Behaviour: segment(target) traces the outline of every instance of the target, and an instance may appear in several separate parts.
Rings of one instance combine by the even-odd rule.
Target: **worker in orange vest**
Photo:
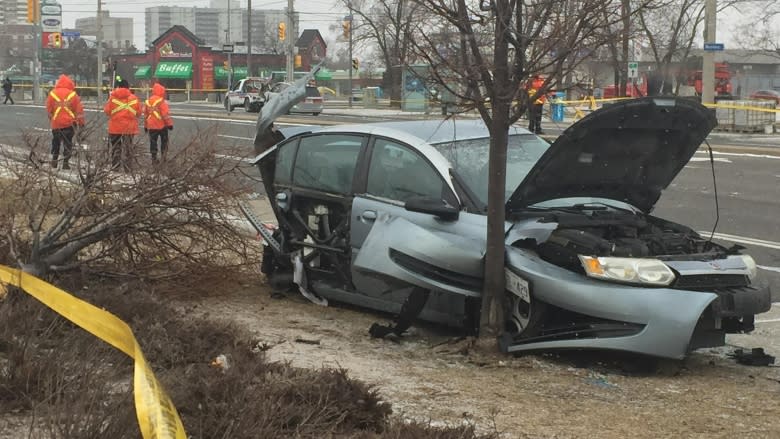
[[[128,81],[121,79],[115,83],[116,88],[111,93],[108,101],[104,106],[104,111],[109,117],[108,129],[112,164],[112,168],[117,169],[121,167],[124,171],[129,171],[134,137],[139,131],[139,118],[141,114],[141,105],[139,99],[130,91]]]
[[[79,96],[75,90],[75,84],[67,75],[61,74],[54,87],[48,95],[46,101],[46,108],[52,131],[51,153],[52,157],[51,167],[57,168],[61,144],[63,148],[63,160],[62,169],[70,169],[69,162],[72,153],[73,141],[76,129],[85,123],[83,107]]]
[[[173,122],[170,116],[169,106],[165,99],[166,88],[157,82],[152,88],[152,96],[145,101],[144,112],[144,130],[149,134],[150,146],[150,151],[154,164],[158,161],[157,157],[158,139],[160,144],[160,151],[163,161],[165,160],[168,147],[168,131],[173,129]]]
[[[527,87],[527,91],[529,100],[533,99],[533,103],[529,102],[529,125],[528,130],[536,134],[543,134],[541,124],[542,112],[544,104],[546,101],[546,94],[541,92],[541,90],[544,85],[544,79],[539,74],[535,74],[531,79]]]

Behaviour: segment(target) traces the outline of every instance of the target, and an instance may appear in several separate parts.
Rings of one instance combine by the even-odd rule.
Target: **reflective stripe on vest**
[[[56,101],[57,107],[51,119],[56,119],[59,114],[61,110],[65,110],[71,118],[76,119],[74,112],[70,109],[70,102],[72,98],[77,94],[73,91],[67,95],[67,97],[63,100],[52,90],[49,95],[52,99]]]
[[[152,110],[152,115],[154,115],[158,120],[162,120],[162,118],[157,108],[162,101],[163,101],[163,97],[158,97],[158,99],[156,102],[152,103],[152,98],[148,99],[146,102],[147,107],[151,107],[153,111]]]
[[[126,110],[130,111],[134,116],[137,115],[137,112],[132,106],[137,104],[139,102],[136,100],[131,100],[126,103],[118,100],[114,98],[110,101],[118,106],[112,110],[111,115],[118,113],[119,111]]]

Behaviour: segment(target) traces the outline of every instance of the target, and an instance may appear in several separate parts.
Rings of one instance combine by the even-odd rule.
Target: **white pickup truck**
[[[228,112],[232,112],[235,107],[244,107],[246,112],[259,112],[266,100],[266,92],[269,88],[269,83],[268,79],[259,77],[248,77],[237,82],[232,89],[227,92],[224,99],[224,106]]]

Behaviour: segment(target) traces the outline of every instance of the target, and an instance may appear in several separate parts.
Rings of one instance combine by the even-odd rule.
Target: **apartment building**
[[[101,24],[104,43],[110,48],[119,49],[127,49],[133,45],[133,19],[128,17],[111,17],[109,11],[103,11],[101,14]],[[82,35],[93,36],[97,34],[97,16],[76,19],[75,23],[75,27]],[[144,48],[138,48],[140,51]]]
[[[6,25],[17,24],[27,24],[27,0],[0,0],[0,24]]]
[[[237,0],[231,0],[229,6],[227,0],[212,0],[209,7],[189,7],[167,6],[150,7],[145,9],[145,41],[147,47],[161,35],[175,25],[184,26],[207,44],[217,48],[227,43],[242,42],[246,43],[248,39],[248,11],[244,8],[240,8]],[[273,53],[278,44],[277,28],[279,23],[286,20],[286,10],[269,10],[253,9],[251,14],[252,40],[253,51],[257,53]],[[297,24],[300,14],[296,13],[294,18]]]

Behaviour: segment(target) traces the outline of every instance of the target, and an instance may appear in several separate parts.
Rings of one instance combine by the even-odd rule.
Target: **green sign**
[[[154,76],[158,78],[181,79],[190,79],[192,76],[192,62],[160,62],[157,66]]]
[[[138,79],[147,79],[151,77],[151,66],[147,65],[140,65],[142,66],[138,66],[134,74],[134,77]]]
[[[247,77],[247,68],[244,66],[235,66],[233,69],[233,80],[236,81]],[[228,71],[221,66],[215,66],[214,71],[214,78],[218,80],[226,80],[228,77]]]

